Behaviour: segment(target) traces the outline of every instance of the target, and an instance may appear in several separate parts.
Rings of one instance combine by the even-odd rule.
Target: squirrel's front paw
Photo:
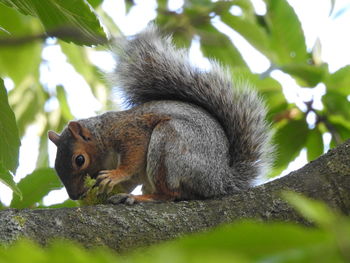
[[[94,187],[99,187],[99,193],[110,193],[116,185],[128,179],[129,177],[118,170],[102,170],[104,171],[100,171],[95,184]]]
[[[131,205],[137,202],[134,201],[136,201],[133,195],[131,194],[122,193],[120,194],[114,195],[108,198],[107,202],[111,204],[126,204]]]

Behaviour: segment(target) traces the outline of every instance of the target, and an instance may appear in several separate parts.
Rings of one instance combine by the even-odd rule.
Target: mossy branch
[[[225,223],[245,218],[254,218],[260,220],[279,220],[309,224],[291,208],[281,197],[281,191],[290,190],[298,192],[315,199],[322,200],[332,207],[345,214],[350,214],[350,140],[300,169],[286,176],[242,193],[213,200],[139,204],[131,206],[125,205],[99,205],[74,208],[23,210],[9,209],[0,211],[0,242],[11,242],[23,236],[28,237],[44,244],[53,238],[66,238],[80,242],[88,247],[93,247],[105,245],[119,251],[124,251],[171,239],[188,233],[200,231]]]

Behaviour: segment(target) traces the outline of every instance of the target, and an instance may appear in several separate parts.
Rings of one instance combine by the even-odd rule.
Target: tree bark
[[[120,252],[174,238],[189,233],[207,229],[214,226],[244,218],[252,218],[260,220],[277,220],[307,223],[282,199],[280,194],[282,190],[290,190],[298,192],[315,199],[321,200],[345,214],[350,214],[350,140],[300,169],[288,175],[241,193],[212,200],[138,204],[130,206],[126,205],[102,205],[74,208],[23,210],[9,209],[0,211],[0,242],[11,242],[23,236],[34,240],[45,245],[51,238],[65,238],[77,241],[88,247],[93,247],[105,245]]]

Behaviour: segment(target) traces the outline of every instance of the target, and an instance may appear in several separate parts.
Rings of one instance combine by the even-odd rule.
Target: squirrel
[[[55,168],[71,199],[80,199],[87,190],[84,186],[84,180],[87,175],[97,179],[97,185],[101,192],[109,192],[118,183],[126,194],[121,194],[118,203],[127,203],[157,201],[168,201],[212,198],[231,194],[245,190],[252,186],[253,179],[265,173],[271,164],[273,150],[270,141],[271,133],[266,120],[266,108],[260,97],[244,82],[232,82],[228,71],[212,60],[210,70],[203,70],[195,67],[190,63],[187,50],[174,48],[171,36],[164,36],[156,26],[152,25],[131,38],[123,38],[114,44],[113,51],[116,55],[117,64],[112,77],[112,82],[121,88],[131,108],[124,111],[112,111],[93,117],[70,122],[60,135],[52,131],[48,132],[48,137],[57,147]],[[131,195],[131,190],[142,184],[142,195]]]

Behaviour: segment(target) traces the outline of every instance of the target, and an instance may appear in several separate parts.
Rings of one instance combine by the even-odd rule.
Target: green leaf
[[[342,94],[332,90],[333,91],[330,90],[322,97],[322,101],[324,105],[326,112],[330,113],[332,115],[337,115],[342,116],[345,120],[350,121],[350,104],[346,96]]]
[[[103,0],[87,0],[90,5],[94,8],[96,8],[102,4],[103,2]]]
[[[327,119],[332,130],[332,138],[331,142],[330,147],[333,148],[346,140],[350,138],[350,123],[341,116],[337,115],[330,115]],[[336,137],[338,138],[336,140],[335,136]]]
[[[10,206],[16,208],[25,208],[34,207],[37,202],[41,201],[43,197],[47,195],[51,190],[62,188],[62,185],[54,169],[50,168],[41,168],[36,170],[32,173],[28,175],[24,178],[18,183],[18,187],[21,191],[23,196],[23,200],[21,202],[17,196],[13,196],[13,198]]]
[[[261,224],[248,221],[222,226],[205,233],[189,236],[173,242],[169,242],[148,249],[146,253],[134,253],[130,258],[132,262],[199,262],[203,263],[216,262],[325,262],[331,262],[339,257],[337,250],[328,233],[316,229],[312,229],[290,224],[277,223]]]
[[[15,172],[18,165],[18,157],[19,153],[20,141],[15,116],[8,102],[8,98],[6,90],[2,79],[0,79],[0,161],[5,169]]]
[[[322,226],[326,226],[331,225],[334,220],[335,220],[335,216],[329,208],[324,204],[322,202],[309,199],[299,194],[291,192],[285,192],[283,195],[286,200],[290,203],[305,217],[310,221],[318,224]]]
[[[59,102],[60,106],[60,108],[62,115],[65,119],[70,120],[74,119],[74,117],[71,112],[68,104],[65,91],[63,87],[61,86],[57,86],[56,89],[57,94],[57,98]]]
[[[308,161],[311,161],[323,154],[324,145],[323,142],[322,134],[318,128],[318,127],[313,128],[315,129],[310,130],[308,135],[306,145],[307,153],[307,157]]]
[[[26,240],[21,240],[16,242],[16,245],[7,248],[3,247],[0,247],[0,255],[2,262],[6,263],[13,262],[23,263],[26,262],[38,262],[43,263],[48,261],[44,260],[49,258],[45,255],[44,251],[41,246],[37,244],[32,241]]]
[[[329,77],[325,83],[327,87],[327,90],[332,90],[337,92],[343,95],[348,96],[350,93],[350,66],[345,66],[334,73],[329,75]]]
[[[305,119],[301,119],[299,120],[291,120],[281,127],[277,131],[274,138],[274,142],[276,146],[276,154],[277,158],[275,164],[275,172],[273,176],[277,175],[285,169],[289,163],[297,157],[301,150],[305,145],[308,134],[308,127]]]
[[[35,120],[38,113],[43,109],[44,105],[44,101],[40,100],[38,89],[36,87],[30,86],[23,84],[10,91],[9,96],[10,101],[14,111],[17,118],[18,128],[20,136],[24,135],[27,125],[31,124]]]
[[[332,211],[328,206],[323,203],[319,201],[308,199],[299,194],[288,192],[284,194],[285,198],[305,217],[310,221],[315,223],[324,229],[328,232],[333,235],[336,242],[338,251],[342,254],[343,257],[349,259],[350,239],[350,221],[338,212]]]
[[[16,194],[19,199],[22,199],[22,194],[20,190],[17,186],[13,179],[13,177],[9,171],[3,167],[2,163],[0,161],[0,182],[4,183],[6,185]]]
[[[8,76],[18,85],[26,79],[26,85],[31,85],[38,80],[39,70],[41,59],[42,44],[39,42],[32,42],[24,45],[12,46],[0,46],[0,76]],[[40,26],[39,23],[32,18],[21,14],[12,9],[0,4],[0,26],[4,27],[11,34],[0,32],[0,38],[6,38],[19,36],[33,34],[37,31]]]
[[[295,12],[286,0],[265,0],[267,7],[266,21],[270,32],[271,49],[275,52],[276,56],[272,61],[276,64],[302,63],[306,63],[309,57],[307,53],[304,34],[301,25]]]
[[[58,30],[56,35],[61,36],[60,38],[66,41],[82,45],[93,45],[106,41],[106,36],[95,13],[86,0],[77,0],[73,1],[69,0],[44,0],[46,1],[38,0],[0,0],[3,3],[11,7],[16,9],[23,14],[38,17],[47,32],[54,30]]]
[[[294,63],[292,64],[287,64],[280,67],[279,68],[286,73],[287,73],[291,75],[296,78],[297,81],[300,86],[309,87],[313,87],[323,81],[328,72],[328,68],[326,64],[324,64],[319,66],[313,65],[309,65],[305,63]]]
[[[36,164],[36,168],[41,168],[48,167],[49,165],[48,145],[48,141],[47,132],[49,129],[47,124],[44,130],[43,129],[43,134],[41,134],[40,138],[39,147],[39,151],[37,160]]]
[[[254,21],[249,20],[244,16],[232,16],[229,12],[225,12],[220,15],[222,21],[236,31],[241,35],[253,46],[265,55],[270,58],[272,58],[273,52],[271,52],[270,43],[268,36],[265,30],[261,27]]]
[[[240,53],[228,37],[224,34],[220,32],[214,27],[211,25],[207,25],[202,27],[198,32],[200,36],[201,49],[204,55],[212,59],[214,59],[226,65],[233,67],[247,67],[247,66]]]

